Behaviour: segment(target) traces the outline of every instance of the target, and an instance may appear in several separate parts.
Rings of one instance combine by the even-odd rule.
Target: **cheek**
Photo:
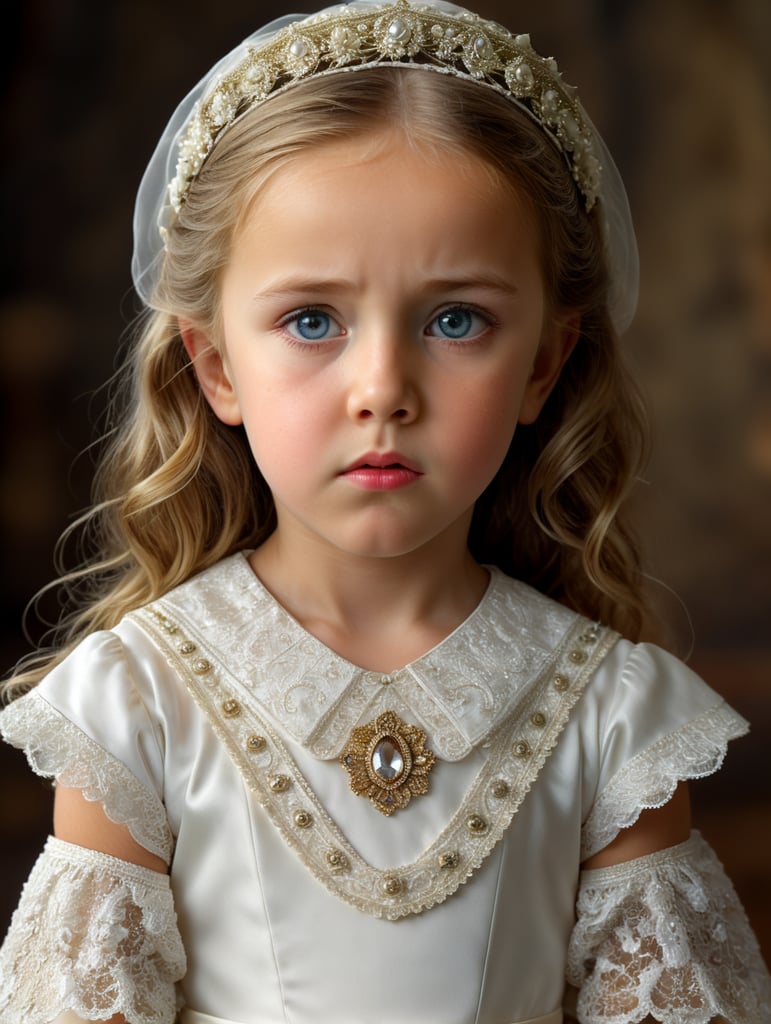
[[[259,387],[238,397],[243,417],[244,427],[254,459],[270,488],[279,491],[291,480],[297,482],[306,479],[310,468],[319,466],[324,455],[324,446],[330,430],[325,426],[328,415],[326,404],[317,395],[314,399],[306,389],[275,379],[263,379]]]
[[[467,475],[469,482],[474,481],[481,492],[487,485],[500,467],[510,446],[517,424],[517,396],[505,388],[493,394],[487,393],[476,398],[470,396],[456,404],[455,415],[456,426],[453,432],[453,442],[458,463]]]

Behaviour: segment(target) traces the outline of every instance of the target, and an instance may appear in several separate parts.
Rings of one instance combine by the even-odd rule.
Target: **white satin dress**
[[[239,553],[123,620],[116,629],[91,636],[35,689],[3,711],[0,722],[6,740],[25,749],[35,770],[96,800],[146,848],[170,863],[169,877],[51,838],[30,878],[0,956],[0,1024],[47,1024],[66,1012],[90,1021],[122,1012],[130,1024],[485,1024],[560,1024],[566,989],[578,992],[577,1017],[584,1024],[633,1024],[652,1011],[669,1024],[705,1024],[720,1012],[733,1024],[762,1024],[771,1020],[769,978],[743,911],[717,860],[697,833],[678,847],[613,868],[581,873],[578,865],[634,822],[642,809],[666,803],[679,780],[703,776],[720,766],[728,740],[744,733],[747,724],[684,665],[654,646],[631,644],[493,569],[488,590],[472,615],[430,653],[387,675],[360,670],[309,634],[270,596]],[[371,747],[351,746],[352,729],[373,725],[387,711],[401,761],[397,803],[422,772],[428,788],[388,815],[350,788],[354,767],[372,777]]]

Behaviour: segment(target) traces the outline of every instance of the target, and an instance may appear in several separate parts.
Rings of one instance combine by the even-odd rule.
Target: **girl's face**
[[[518,424],[535,420],[570,350],[574,333],[548,324],[536,229],[524,204],[475,157],[426,155],[395,133],[374,146],[372,138],[329,144],[300,154],[271,178],[245,216],[222,279],[221,336],[211,348],[207,337],[189,327],[183,333],[204,391],[216,414],[227,423],[244,425],[254,457],[272,492],[277,510],[277,540],[367,557],[394,557],[444,543],[464,552],[473,505],[501,465]]]

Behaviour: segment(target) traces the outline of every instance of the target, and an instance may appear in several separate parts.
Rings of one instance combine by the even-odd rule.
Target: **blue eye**
[[[343,335],[344,331],[340,324],[329,314],[320,309],[306,309],[293,314],[281,324],[294,339],[306,342],[316,342],[329,340]]]
[[[427,329],[427,333],[432,336],[458,341],[474,339],[480,336],[490,326],[490,322],[483,315],[465,306],[458,306],[445,309],[432,320]]]

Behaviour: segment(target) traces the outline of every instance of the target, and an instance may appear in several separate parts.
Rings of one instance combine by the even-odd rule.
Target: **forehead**
[[[392,241],[397,233],[405,247],[404,258],[409,259],[408,245],[429,252],[432,238],[440,246],[483,245],[500,250],[505,238],[516,239],[519,247],[538,249],[538,229],[530,203],[502,173],[478,156],[461,149],[450,150],[416,142],[398,130],[388,130],[308,147],[276,167],[259,189],[246,210],[234,241],[234,256],[241,246],[266,243],[269,234],[272,246],[282,248],[282,239],[332,251],[344,234],[367,234],[374,245]]]
[[[349,184],[351,173],[361,172],[361,185],[366,188],[366,178],[373,167],[387,163],[408,167],[413,174],[410,191],[440,183],[449,170],[456,177],[465,179],[471,192],[477,195],[484,193],[498,195],[505,192],[523,200],[514,185],[506,179],[499,169],[478,155],[458,146],[415,137],[411,131],[403,130],[398,125],[358,133],[347,139],[317,142],[297,151],[274,168],[256,193],[256,202],[268,191],[279,188],[287,195],[293,186],[305,186],[309,175],[333,188],[345,178]]]
[[[428,151],[397,135],[382,139],[363,138],[308,148],[275,172],[259,191],[234,238],[222,279],[223,300],[250,301],[259,295],[279,302],[291,295],[299,301],[331,301],[333,296],[377,297],[385,301],[420,301],[418,297],[481,283],[500,292],[543,295],[544,284],[538,235],[527,208],[514,189],[477,158]]]

